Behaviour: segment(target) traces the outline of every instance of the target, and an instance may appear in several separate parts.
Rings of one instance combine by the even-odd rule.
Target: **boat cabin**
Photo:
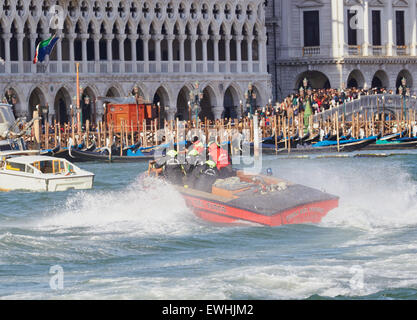
[[[81,169],[64,159],[62,159],[35,154],[35,151],[13,151],[11,152],[0,152],[0,191],[24,190],[35,191],[48,192],[65,191],[71,189],[81,190],[93,188],[94,174]]]
[[[158,106],[148,102],[142,101],[138,101],[138,104],[134,97],[128,97],[124,98],[100,98],[98,99],[104,103],[103,105],[105,109],[105,120],[108,125],[113,125],[114,132],[121,132],[121,123],[124,122],[128,126],[128,130],[138,131],[138,127],[142,131],[143,124],[145,119],[147,126],[153,120],[158,119],[159,115]]]
[[[35,174],[51,174],[55,175],[59,174],[68,175],[74,172],[74,166],[65,160],[50,157],[40,156],[26,156],[22,157],[11,157],[13,158],[2,157],[0,160],[0,168],[3,170],[22,173]]]

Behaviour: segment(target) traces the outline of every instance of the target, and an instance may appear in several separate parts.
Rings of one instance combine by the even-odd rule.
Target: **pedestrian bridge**
[[[400,95],[384,94],[379,94],[377,95],[363,95],[358,99],[351,101],[339,106],[314,115],[313,118],[314,122],[317,122],[331,118],[338,112],[339,118],[345,115],[345,120],[350,121],[352,117],[352,114],[358,113],[364,116],[367,114],[368,118],[372,116],[372,114],[380,114],[385,113],[386,115],[390,114],[392,119],[397,119],[397,114],[401,114],[401,110],[407,113],[409,109],[413,110],[417,110],[417,98],[408,96],[404,97]]]

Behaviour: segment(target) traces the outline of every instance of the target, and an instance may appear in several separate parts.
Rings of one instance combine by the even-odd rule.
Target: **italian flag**
[[[35,55],[33,62],[35,64],[38,62],[43,62],[45,58],[45,56],[50,54],[59,38],[55,35],[43,41],[42,41],[37,45]]]

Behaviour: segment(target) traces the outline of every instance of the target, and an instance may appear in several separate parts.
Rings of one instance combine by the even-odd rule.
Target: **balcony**
[[[361,46],[359,45],[349,45],[347,49],[349,57],[350,56],[360,56],[361,54]]]
[[[373,56],[383,56],[384,54],[384,47],[382,46],[370,46],[371,52]]]
[[[317,47],[303,47],[302,49],[302,53],[303,57],[310,57],[320,55],[320,48],[319,46]]]
[[[403,56],[408,55],[408,47],[406,46],[396,46],[396,54],[399,56]]]

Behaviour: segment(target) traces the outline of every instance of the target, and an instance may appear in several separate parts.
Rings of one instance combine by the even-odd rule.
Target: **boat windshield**
[[[43,161],[40,161],[30,164],[41,172],[45,174],[57,174],[70,173],[74,171],[74,167],[72,165],[61,160],[47,160]]]

